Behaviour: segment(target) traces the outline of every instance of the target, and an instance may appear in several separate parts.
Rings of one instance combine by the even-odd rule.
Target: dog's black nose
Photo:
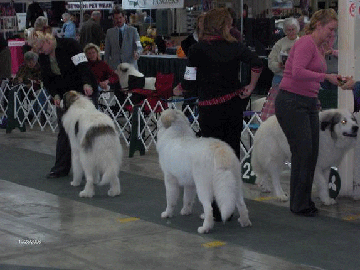
[[[353,126],[352,129],[353,133],[356,133],[358,131],[359,127],[360,126]]]

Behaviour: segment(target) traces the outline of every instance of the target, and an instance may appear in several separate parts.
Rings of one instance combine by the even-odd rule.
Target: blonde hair
[[[43,31],[45,26],[48,26],[48,20],[47,18],[43,16],[39,16],[35,21],[34,26],[35,31]]]
[[[199,15],[198,16],[196,20],[195,33],[196,31],[199,35],[200,33],[201,31],[202,33],[202,29],[200,29],[200,26],[201,22],[203,27],[204,23],[204,20],[206,13],[204,12]]]
[[[92,43],[88,43],[84,48],[84,53],[86,54],[88,50],[93,49],[95,49],[98,55],[98,60],[101,60],[101,56],[100,54],[101,50],[100,50],[99,46],[95,45],[97,44]]]
[[[207,37],[216,36],[220,36],[226,40],[230,42],[234,42],[238,41],[230,34],[229,28],[232,24],[232,18],[229,12],[226,8],[216,8],[206,12],[204,19],[204,28],[201,35],[200,34],[200,39],[206,39]]]
[[[39,31],[32,31],[31,35],[29,36],[28,41],[29,45],[33,47],[33,49],[37,52],[38,50],[42,45],[45,41],[56,41],[55,37],[51,34],[47,32]]]
[[[305,26],[305,34],[309,34],[313,33],[316,29],[318,21],[323,26],[332,21],[338,21],[337,15],[334,9],[328,8],[330,9],[322,9],[315,12],[312,16],[309,23]]]

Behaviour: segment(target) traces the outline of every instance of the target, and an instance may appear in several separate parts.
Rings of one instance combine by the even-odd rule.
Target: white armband
[[[73,62],[75,66],[76,66],[81,63],[83,62],[87,62],[87,57],[86,59],[85,53],[80,53],[72,57],[71,58],[71,59]]]
[[[189,80],[191,81],[196,80],[196,67],[186,67],[185,74],[184,73],[184,78],[185,80]]]
[[[141,42],[140,41],[136,41],[137,48],[138,47],[142,47]]]

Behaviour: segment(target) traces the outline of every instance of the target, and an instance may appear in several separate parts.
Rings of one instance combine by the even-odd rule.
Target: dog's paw
[[[171,218],[172,216],[172,214],[171,214],[166,211],[165,211],[161,213],[161,218]]]
[[[246,218],[242,219],[240,216],[238,219],[239,224],[240,222],[241,227],[245,227],[252,226],[252,224],[251,222],[248,218],[244,219]]]
[[[281,202],[286,202],[290,199],[289,198],[287,194],[282,194],[284,195],[277,196],[277,200]]]
[[[112,197],[120,195],[120,189],[114,189],[110,188],[108,191],[108,196]]]
[[[198,233],[202,234],[206,233],[210,233],[209,232],[211,228],[209,227],[202,226],[198,228]]]
[[[193,211],[189,208],[185,207],[181,209],[180,214],[183,215],[190,215],[192,212]]]
[[[79,197],[85,197],[92,198],[94,196],[94,192],[88,192],[84,190],[79,193]]]
[[[323,204],[327,206],[333,205],[337,203],[335,199],[328,197],[330,198],[327,198],[323,200],[322,201]]]
[[[73,181],[69,184],[71,184],[71,186],[79,186],[80,184],[81,183],[77,181]]]
[[[265,184],[259,184],[258,187],[259,187],[261,192],[264,193],[269,193],[271,192],[271,188],[267,185]]]

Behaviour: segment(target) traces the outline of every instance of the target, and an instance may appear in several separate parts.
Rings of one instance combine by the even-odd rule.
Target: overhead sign
[[[83,10],[109,10],[113,9],[114,5],[114,2],[110,1],[84,1],[82,2],[68,2],[66,6],[66,9],[70,11],[79,10],[81,6]]]
[[[123,0],[122,3],[122,8],[125,9],[159,9],[178,8],[183,8],[184,6],[184,0]]]

